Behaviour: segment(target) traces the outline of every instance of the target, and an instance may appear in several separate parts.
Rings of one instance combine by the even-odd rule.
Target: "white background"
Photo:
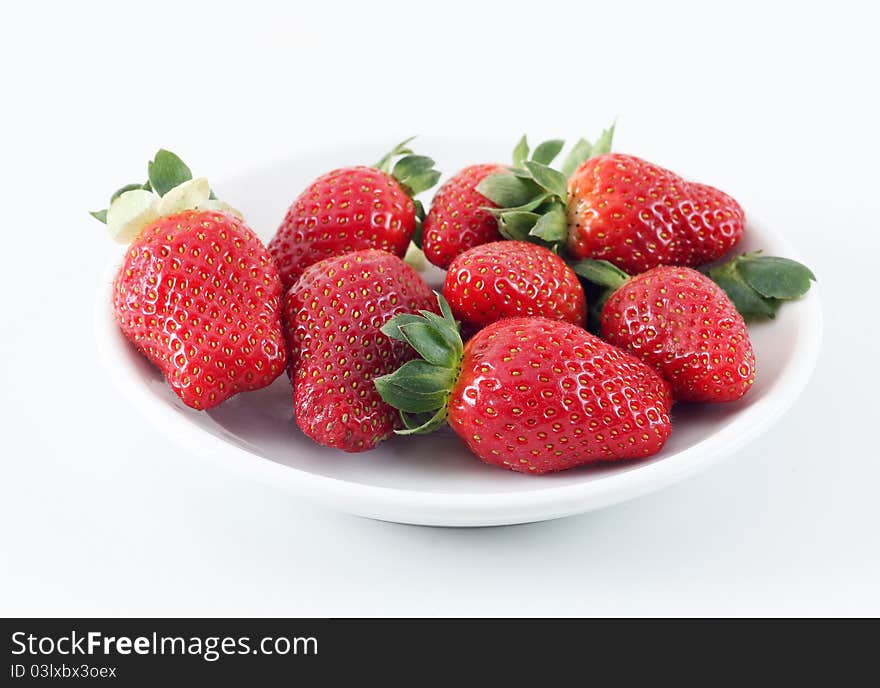
[[[880,486],[877,274],[880,222],[876,20],[865,3],[502,2],[380,3],[153,2],[27,2],[5,10],[0,32],[3,83],[0,216],[2,476],[0,487],[0,615],[740,615],[880,614]],[[591,135],[619,115],[617,147],[674,168],[698,171],[785,233],[819,275],[826,325],[823,354],[815,376],[796,406],[768,435],[711,472],[649,497],[585,516],[526,526],[467,530],[433,529],[372,522],[299,503],[278,490],[237,479],[172,447],[119,397],[96,361],[90,313],[102,270],[114,248],[86,211],[103,205],[108,192],[143,173],[145,160],[163,145],[215,178],[308,147],[367,139],[393,142],[411,133],[540,137]]]

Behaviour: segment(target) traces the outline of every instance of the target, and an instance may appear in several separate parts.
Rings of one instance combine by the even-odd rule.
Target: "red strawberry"
[[[664,264],[695,266],[716,260],[732,248],[742,236],[745,222],[743,210],[733,198],[712,187],[687,181],[667,170],[635,157],[609,152],[613,127],[593,146],[583,141],[578,142],[559,172],[536,160],[523,161],[522,169],[486,176],[477,189],[497,205],[500,231],[507,238],[535,241],[566,249],[568,257],[575,259],[593,258],[605,259],[630,272],[636,273]]]
[[[502,239],[496,218],[484,207],[498,207],[475,189],[487,175],[507,171],[504,166],[493,164],[481,164],[467,167],[451,178],[441,186],[435,195],[424,223],[422,245],[425,255],[431,263],[445,269],[455,257],[472,247]]]
[[[372,381],[376,377],[388,373],[413,357],[413,352],[402,342],[389,339],[380,329],[393,316],[437,308],[432,292],[415,271],[398,257],[377,249],[366,249],[326,259],[307,268],[286,295],[285,311],[289,349],[289,372],[294,385],[294,410],[296,422],[305,434],[320,444],[350,452],[367,451],[391,435],[399,423],[399,413],[382,401]]]
[[[432,169],[434,162],[430,158],[414,155],[404,142],[383,158],[375,167],[359,166],[337,169],[320,177],[307,187],[291,205],[277,232],[269,244],[269,249],[279,268],[285,290],[291,286],[306,267],[322,259],[366,248],[378,248],[400,256],[404,255],[423,215],[420,204],[411,197],[435,185],[440,173]],[[403,155],[391,169],[391,161],[398,155]]]
[[[605,302],[600,315],[602,337],[613,344],[627,350],[655,368],[670,383],[675,400],[699,402],[719,402],[737,400],[750,389],[755,377],[755,357],[745,322],[732,301],[719,286],[706,276],[690,268],[661,266],[630,278],[605,261],[586,261],[575,266],[583,275],[614,289]]]
[[[576,275],[560,257],[544,247],[521,241],[498,241],[474,247],[458,256],[448,268],[443,293],[456,318],[469,325],[482,327],[505,317],[522,316],[542,316],[583,326],[585,318],[586,303],[583,289]]]
[[[740,239],[744,231],[745,219],[743,209],[732,197],[710,186],[686,181],[674,173],[635,157],[615,153],[592,158],[583,164],[568,181],[568,216],[569,228],[567,248],[572,257],[605,259],[631,273],[639,273],[662,264],[696,266],[716,260],[729,251]]]
[[[441,298],[442,318],[396,318],[382,329],[392,337],[409,341],[424,358],[410,361],[394,373],[375,380],[383,399],[400,410],[407,429],[403,433],[430,432],[448,419],[450,425],[481,461],[519,472],[539,474],[567,469],[589,463],[646,457],[660,451],[670,432],[670,387],[650,368],[630,355],[606,343],[576,325],[550,319],[518,317],[501,320],[480,331],[463,347],[451,312]]]
[[[284,370],[286,359],[281,322],[281,282],[273,261],[258,238],[231,208],[209,198],[210,190],[205,179],[189,180],[190,171],[175,155],[161,150],[149,167],[151,191],[132,184],[113,197],[110,209],[93,215],[104,220],[118,239],[133,240],[113,284],[113,308],[122,333],[162,371],[172,388],[186,405],[196,409],[209,409],[237,393],[267,386]]]

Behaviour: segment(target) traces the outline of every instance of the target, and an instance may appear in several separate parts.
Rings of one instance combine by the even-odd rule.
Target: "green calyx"
[[[164,149],[160,149],[148,164],[148,178],[146,182],[128,184],[116,190],[110,197],[110,204],[125,192],[142,189],[148,191],[152,191],[160,197],[164,196],[171,189],[193,178],[191,170],[176,154]],[[90,215],[106,225],[108,208],[98,211],[90,211]],[[212,191],[209,198],[216,199]]]
[[[398,182],[403,190],[412,198],[422,192],[432,188],[439,180],[442,173],[434,169],[435,161],[429,157],[415,154],[407,145],[416,137],[410,137],[396,146],[378,161],[374,167],[391,176]],[[425,209],[421,201],[414,199],[416,215],[416,229],[411,240],[418,248],[422,248],[422,223],[426,215]]]
[[[513,165],[508,171],[486,176],[476,189],[498,207],[485,208],[496,217],[500,233],[507,239],[530,241],[546,246],[555,251],[564,243],[568,229],[566,210],[568,177],[587,159],[610,151],[614,130],[614,125],[603,132],[595,144],[581,139],[574,145],[558,170],[550,166],[564,147],[564,142],[558,138],[538,144],[529,158],[529,148],[525,135],[518,143],[513,152]]]
[[[411,137],[396,146],[375,164],[376,168],[392,176],[411,197],[429,189],[435,185],[442,174],[434,168],[435,161],[429,157],[415,154],[407,145],[416,137]]]
[[[459,324],[455,321],[448,304],[442,296],[436,294],[442,315],[423,310],[418,314],[400,314],[389,321],[380,329],[387,337],[408,343],[421,357],[407,362],[393,373],[376,378],[374,383],[382,399],[400,412],[404,427],[398,434],[426,434],[441,426],[446,420],[448,399],[458,377],[464,347],[459,331]]]
[[[745,320],[773,318],[782,303],[802,297],[809,289],[812,281],[816,279],[811,270],[799,262],[786,258],[762,255],[760,251],[738,256],[723,264],[702,271],[723,289]],[[630,279],[629,275],[606,260],[587,259],[569,263],[573,271],[587,282],[586,287],[592,289],[588,294],[588,301],[591,305],[591,324],[600,314],[608,297]]]
[[[780,257],[762,255],[759,251],[736,257],[725,263],[705,271],[708,276],[725,291],[746,321],[773,318],[782,303],[799,298],[806,294],[816,277],[810,269],[797,261]]]

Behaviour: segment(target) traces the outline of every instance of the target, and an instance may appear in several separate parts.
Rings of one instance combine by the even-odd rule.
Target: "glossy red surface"
[[[261,388],[271,383],[284,370],[286,358],[280,319],[281,305],[281,285],[277,269],[263,244],[239,218],[216,212],[187,211],[163,218],[148,226],[130,247],[113,285],[114,314],[124,334],[162,371],[170,385],[185,404],[196,409],[208,409],[239,392]]]
[[[471,339],[465,350],[460,375],[449,401],[449,424],[482,461],[524,473],[543,473],[562,470],[597,461],[609,461],[650,456],[660,450],[669,435],[671,398],[668,386],[652,368],[575,325],[543,318],[510,318],[486,327]]]
[[[632,278],[610,296],[603,309],[601,320],[603,337],[612,343],[626,349],[656,368],[669,383],[677,400],[711,402],[737,400],[750,389],[754,381],[756,369],[755,357],[745,322],[723,290],[707,277],[689,268],[659,267]]]
[[[446,269],[455,257],[474,246],[502,239],[494,216],[482,208],[496,206],[476,190],[476,186],[489,174],[505,171],[505,167],[494,164],[482,164],[466,167],[442,185],[435,195],[423,226],[423,249],[428,260],[439,267]]]
[[[320,444],[352,452],[369,450],[391,435],[399,423],[399,413],[381,399],[372,381],[375,377],[390,373],[416,354],[406,343],[390,339],[379,330],[392,317],[400,313],[412,313],[423,309],[437,311],[437,302],[432,291],[415,270],[395,256],[380,250],[368,249],[324,260],[307,268],[286,295],[285,316],[289,346],[290,375],[294,385],[294,411],[296,422],[304,433]]]
[[[319,260],[367,248],[378,248],[400,256],[404,255],[416,227],[415,204],[393,177],[375,168],[362,166],[334,170],[318,178],[295,199],[268,247],[280,271],[284,289],[290,288],[305,268]]]
[[[577,259],[589,258],[606,259],[632,275],[663,264],[670,265],[698,266],[720,258],[738,242],[744,230],[745,218],[742,208],[732,197],[710,186],[689,182],[669,171],[633,156],[611,153],[587,160],[570,178],[568,209],[569,223],[568,252]]]
[[[475,247],[458,256],[451,264],[446,276],[443,292],[456,318],[470,326],[481,327],[506,317],[523,316],[541,316],[583,325],[585,319],[586,303],[583,289],[576,275],[558,255],[543,247],[528,242],[514,241],[499,241]]]

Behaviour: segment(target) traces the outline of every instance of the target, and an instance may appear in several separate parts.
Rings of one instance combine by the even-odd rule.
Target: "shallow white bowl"
[[[815,286],[804,300],[784,306],[775,321],[751,327],[758,371],[755,385],[744,399],[727,405],[677,405],[673,411],[673,433],[660,455],[642,461],[576,469],[546,476],[527,476],[480,464],[448,428],[427,437],[393,438],[372,452],[352,455],[318,446],[303,435],[293,422],[290,383],[285,375],[265,390],[240,395],[209,411],[200,413],[182,405],[155,368],[123,338],[113,319],[109,303],[111,283],[119,261],[112,262],[98,296],[95,313],[96,337],[111,378],[143,417],[182,446],[247,476],[282,486],[298,498],[310,499],[353,514],[403,523],[454,526],[487,526],[552,519],[604,507],[663,488],[698,472],[734,453],[772,426],[792,404],[812,374],[821,342],[821,312]],[[268,241],[292,199],[316,176],[335,167],[377,160],[384,151],[379,145],[333,148],[263,165],[217,186],[219,196],[244,212],[251,226]],[[436,156],[439,168],[451,173],[470,163],[508,159],[508,147],[480,142],[426,141],[417,147]],[[798,257],[777,231],[751,220],[739,251],[763,248],[767,254]],[[436,284],[440,273],[432,268],[425,275]]]

